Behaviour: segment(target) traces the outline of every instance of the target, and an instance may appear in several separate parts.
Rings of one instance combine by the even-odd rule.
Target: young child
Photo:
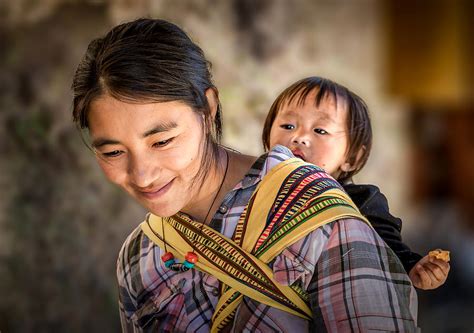
[[[346,88],[330,80],[318,77],[309,77],[295,83],[283,91],[276,99],[271,107],[266,119],[262,136],[264,148],[267,150],[278,144],[288,147],[295,156],[320,167],[337,179],[377,232],[399,257],[415,287],[425,290],[439,288],[446,280],[450,267],[448,262],[429,255],[423,257],[411,251],[409,247],[402,242],[401,235],[402,221],[390,214],[386,197],[373,185],[352,184],[352,176],[361,170],[367,161],[372,145],[372,130],[367,106],[361,98]]]

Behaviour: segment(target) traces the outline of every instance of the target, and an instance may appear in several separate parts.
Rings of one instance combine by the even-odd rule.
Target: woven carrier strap
[[[141,225],[142,230],[153,242],[163,249],[163,229],[167,246],[176,258],[183,259],[187,251],[193,251],[200,256],[195,268],[214,276],[222,282],[221,294],[213,316],[211,332],[218,332],[232,321],[243,296],[249,297],[259,302],[309,320],[313,317],[307,302],[306,292],[300,287],[281,285],[273,277],[273,272],[268,265],[284,249],[323,225],[339,219],[352,217],[367,221],[359,212],[355,205],[334,179],[328,177],[321,169],[293,157],[277,165],[262,180],[249,201],[240,218],[232,239],[227,238],[213,229],[179,213],[172,217],[164,218],[149,214],[146,220]]]

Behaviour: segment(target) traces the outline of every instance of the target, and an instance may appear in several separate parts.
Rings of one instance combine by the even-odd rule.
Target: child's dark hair
[[[210,88],[217,90],[213,84],[210,70],[211,66],[200,47],[193,42],[183,30],[169,22],[157,19],[139,19],[115,27],[103,37],[93,40],[90,44],[74,75],[72,87],[73,93],[73,120],[81,128],[89,128],[88,114],[91,103],[98,98],[106,94],[129,103],[143,103],[180,101],[188,105],[197,113],[201,115],[204,123],[205,135],[203,157],[201,167],[202,175],[197,175],[202,178],[213,163],[217,163],[218,146],[222,135],[222,120],[220,102],[213,120],[205,92]]]
[[[366,163],[368,159],[372,145],[372,132],[371,123],[366,103],[357,95],[345,87],[338,84],[328,79],[317,77],[308,77],[293,84],[284,90],[277,98],[272,105],[266,118],[262,135],[263,145],[265,150],[270,150],[270,134],[273,123],[279,111],[284,104],[290,103],[296,99],[298,105],[303,105],[308,94],[317,89],[314,105],[319,106],[323,98],[332,97],[337,101],[342,100],[347,103],[348,110],[347,125],[349,146],[347,151],[348,161],[351,165],[355,165],[355,170],[347,172],[342,172],[338,179],[339,182],[343,183],[351,179],[351,177],[361,170]],[[358,158],[358,151],[362,151],[362,155]]]

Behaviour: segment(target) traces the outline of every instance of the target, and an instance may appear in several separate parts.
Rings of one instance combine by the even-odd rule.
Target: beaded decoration
[[[171,252],[166,252],[162,257],[161,255],[161,259],[164,263],[166,267],[174,271],[180,272],[184,272],[194,267],[196,262],[198,261],[198,256],[196,253],[192,252],[187,252],[186,256],[185,257],[185,261],[182,263],[177,262],[174,256]]]
[[[185,272],[194,267],[198,260],[198,255],[193,251],[187,252],[185,257],[185,261],[181,263],[176,261],[173,254],[166,249],[166,242],[165,238],[164,227],[162,223],[162,228],[163,240],[165,248],[166,253],[160,257],[165,266],[170,269],[177,272]],[[229,156],[227,151],[225,149],[226,157],[226,166],[223,178],[218,189],[204,220],[204,224],[205,223],[218,195],[220,192],[226,177],[228,169],[229,163]],[[202,225],[201,227],[201,233],[202,231]]]

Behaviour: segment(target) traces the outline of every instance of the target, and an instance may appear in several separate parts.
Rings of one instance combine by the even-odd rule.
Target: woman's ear
[[[218,105],[219,105],[218,90],[214,87],[212,87],[207,89],[205,93],[210,110],[211,116],[213,120],[214,120],[217,113]]]
[[[347,161],[341,165],[340,169],[345,172],[355,171],[354,170],[359,166],[364,153],[366,149],[366,147],[364,146],[362,146],[357,153],[357,155],[354,162],[352,163],[349,162],[351,161]]]

